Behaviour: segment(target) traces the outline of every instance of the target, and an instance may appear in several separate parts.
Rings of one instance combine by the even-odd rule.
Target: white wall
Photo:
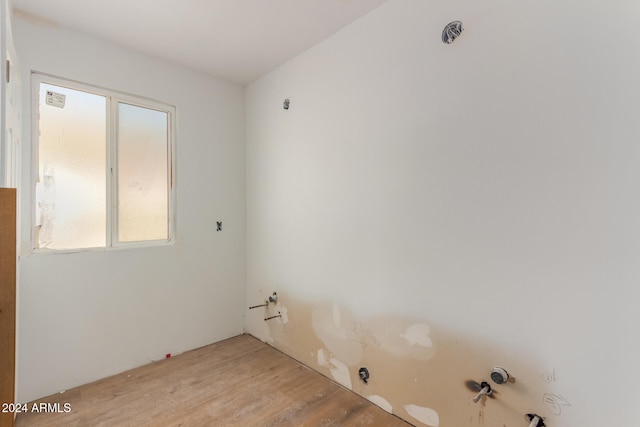
[[[245,228],[244,109],[243,88],[45,23],[23,16],[14,20],[14,35],[23,70],[23,82],[30,82],[29,72],[34,70],[159,100],[175,105],[177,110],[177,236],[175,245],[154,248],[91,252],[62,255],[33,255],[29,253],[29,221],[23,220],[20,295],[18,401],[24,402],[163,358],[167,352],[175,354],[242,333],[245,295]],[[31,146],[25,143],[21,194],[23,212],[31,212],[30,190]],[[30,84],[24,84],[24,104],[29,105]],[[25,142],[31,139],[29,123],[25,122]],[[223,232],[216,232],[215,220],[223,221]]]
[[[635,409],[640,369],[638,286],[640,279],[640,119],[640,56],[639,3],[630,1],[588,2],[575,0],[426,2],[422,0],[393,0],[247,87],[247,305],[259,304],[275,289],[280,305],[247,311],[247,330],[419,426],[526,425],[523,414],[536,411],[547,418],[547,426],[639,425],[640,416]],[[516,384],[494,387],[499,392],[483,406],[470,401],[475,394],[465,382],[487,380],[493,365],[504,365],[516,378]],[[466,31],[450,46],[439,41],[444,25],[462,19]],[[357,372],[364,365],[372,375],[368,385],[359,382]],[[282,109],[283,99],[291,98],[291,109]],[[265,322],[263,317],[279,313],[284,316]]]
[[[3,37],[3,56],[2,63],[8,60],[10,65],[8,75],[10,81],[6,83],[6,67],[2,68],[2,85],[3,95],[2,104],[3,118],[2,129],[3,129],[1,149],[0,184],[4,186],[14,188],[18,186],[19,178],[21,137],[22,111],[22,85],[20,73],[20,66],[13,39],[11,12],[11,6],[5,2],[2,7]]]

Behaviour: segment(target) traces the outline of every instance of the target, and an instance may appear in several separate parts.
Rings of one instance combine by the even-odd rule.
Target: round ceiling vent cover
[[[442,33],[442,41],[446,44],[450,44],[461,34],[463,30],[463,26],[461,21],[453,21],[446,25]]]

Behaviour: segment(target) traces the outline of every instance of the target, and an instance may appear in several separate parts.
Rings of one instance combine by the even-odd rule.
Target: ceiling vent
[[[443,43],[447,44],[451,44],[458,36],[460,36],[463,30],[463,26],[461,21],[453,21],[446,25],[442,33],[442,39]]]

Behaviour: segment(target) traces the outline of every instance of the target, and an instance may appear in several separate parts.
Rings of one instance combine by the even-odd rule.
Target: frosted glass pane
[[[168,240],[168,113],[127,104],[118,103],[118,135],[117,144],[118,178],[118,241],[125,242],[152,240]]]
[[[106,223],[106,100],[103,96],[42,83],[39,92],[39,144],[38,157],[39,177],[36,190],[36,223],[38,231],[37,248],[68,249],[99,247],[105,246]],[[59,102],[64,94],[64,105]],[[47,104],[47,91],[50,97]]]

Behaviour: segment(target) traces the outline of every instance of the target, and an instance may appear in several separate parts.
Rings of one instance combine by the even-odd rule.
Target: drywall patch
[[[431,331],[429,325],[423,322],[410,322],[405,319],[392,317],[390,318],[378,318],[372,319],[367,322],[367,327],[374,335],[376,346],[392,354],[393,356],[405,359],[409,358],[414,360],[425,361],[431,359],[434,355],[436,350],[432,344],[430,335]]]
[[[319,366],[323,366],[324,367],[328,366],[328,362],[325,355],[324,349],[319,349],[317,352],[317,362]]]
[[[289,320],[288,319],[288,311],[286,307],[278,303],[276,306],[276,310],[279,315],[280,313],[282,324],[287,324]]]
[[[411,417],[429,426],[434,427],[439,427],[439,417],[437,412],[433,409],[416,405],[411,404],[403,406]]]
[[[443,414],[443,422],[448,426],[471,427],[481,421],[487,426],[520,425],[523,416],[517,411],[504,410],[506,406],[489,411],[477,404],[461,405],[461,402],[469,402],[479,389],[473,388],[465,380],[498,362],[508,365],[511,370],[523,377],[528,371],[533,379],[539,377],[543,368],[530,369],[539,365],[525,352],[504,351],[501,345],[492,346],[466,334],[431,324],[426,317],[409,317],[399,314],[383,314],[367,317],[356,316],[348,307],[338,303],[340,322],[335,322],[333,301],[309,302],[287,298],[287,305],[292,320],[286,326],[279,322],[264,322],[262,316],[265,312],[247,315],[252,334],[268,326],[279,349],[337,382],[352,386],[351,390],[365,397],[384,391],[384,397],[393,407],[393,413],[416,426],[439,427],[439,413]],[[550,391],[546,373],[539,382],[530,384],[524,393],[509,393],[508,407],[526,407]],[[358,369],[365,365],[374,373],[375,381],[366,386],[358,380]],[[427,327],[411,327],[418,324],[429,325],[432,347],[424,346]],[[360,361],[351,364],[341,354],[362,354]],[[419,409],[419,405],[428,405],[439,410]],[[349,375],[346,368],[339,370],[339,361],[348,367]],[[383,408],[385,402],[381,400],[373,403]],[[416,402],[412,407],[403,405]]]
[[[378,317],[364,321],[358,319],[354,319],[350,312],[342,309],[338,304],[334,303],[313,309],[312,316],[312,325],[315,335],[319,338],[330,353],[347,365],[353,368],[360,365],[365,351],[374,351],[381,349],[403,359],[410,358],[414,360],[426,361],[432,358],[435,353],[431,338],[431,327],[425,322],[411,322],[401,318]]]
[[[352,389],[352,384],[350,375],[348,367],[344,363],[334,357],[329,360],[330,364],[330,371],[335,381],[342,385],[350,390]]]
[[[391,404],[384,398],[378,395],[369,395],[371,396],[367,396],[367,399],[378,406],[385,410],[386,412],[391,413],[392,413],[393,408]]]
[[[352,322],[341,313],[339,309],[327,306],[314,309],[312,315],[312,326],[315,334],[322,342],[329,352],[348,366],[357,366],[361,362],[363,355],[363,347],[360,339],[358,341],[354,328],[349,326]],[[335,326],[338,322],[339,326]]]
[[[403,334],[399,335],[406,340],[410,346],[418,345],[424,347],[432,347],[432,342],[430,336],[431,331],[429,325],[422,323],[411,324],[406,330]]]

